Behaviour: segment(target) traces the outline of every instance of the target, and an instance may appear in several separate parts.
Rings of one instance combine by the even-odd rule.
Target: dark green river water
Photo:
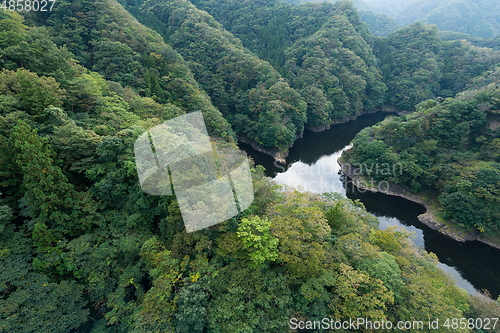
[[[317,133],[306,131],[303,138],[297,140],[291,149],[285,164],[278,164],[269,156],[254,150],[249,145],[239,144],[254,160],[256,164],[263,165],[266,169],[267,175],[273,178],[276,182],[316,193],[331,192],[338,192],[351,199],[360,199],[370,213],[378,217],[381,230],[394,225],[415,233],[415,243],[436,254],[440,261],[439,266],[454,278],[458,286],[472,293],[485,289],[489,291],[495,300],[500,294],[500,251],[478,242],[459,243],[429,228],[418,220],[417,216],[425,211],[424,207],[402,198],[385,195],[381,193],[363,192],[358,189],[344,176],[340,172],[337,160],[341,155],[343,150],[348,149],[351,141],[359,131],[368,126],[372,126],[386,117],[389,113],[378,112],[378,113],[362,115],[355,120],[344,124],[335,125],[329,130]]]

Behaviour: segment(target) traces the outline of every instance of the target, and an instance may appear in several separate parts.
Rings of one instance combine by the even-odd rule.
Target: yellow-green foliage
[[[292,316],[304,320],[367,318],[371,320],[420,320],[498,315],[497,303],[468,295],[437,267],[437,257],[414,245],[409,234],[394,229],[378,230],[378,220],[367,212],[361,202],[349,200],[338,194],[311,194],[280,187],[266,177],[262,165],[251,168],[255,200],[244,212],[210,228],[186,234],[179,205],[175,196],[151,196],[140,190],[133,143],[147,129],[186,113],[201,110],[214,145],[233,149],[235,136],[227,120],[233,123],[237,132],[267,146],[285,149],[302,133],[308,114],[310,126],[350,115],[380,102],[384,90],[372,52],[373,40],[349,1],[291,7],[285,4],[249,0],[228,2],[195,0],[212,11],[216,3],[223,25],[188,1],[146,1],[138,12],[137,2],[127,2],[129,10],[163,35],[143,26],[115,0],[58,0],[52,12],[18,13],[0,10],[0,281],[0,332],[66,332],[83,330],[95,332],[287,332]],[[472,196],[489,203],[497,203],[498,167],[498,140],[493,120],[498,114],[498,88],[469,93],[458,98],[421,103],[415,115],[390,119],[361,133],[354,142],[354,158],[403,162],[404,177],[392,177],[416,189],[425,185],[446,191],[443,206],[456,204],[456,195]],[[439,167],[446,161],[453,174],[443,178]],[[416,68],[414,79],[426,82],[426,72]],[[463,50],[461,45],[449,46],[445,54]],[[478,81],[494,82],[495,73],[489,76]],[[242,42],[223,28],[245,37]],[[427,97],[426,86],[415,90]],[[456,55],[446,60],[451,69]],[[165,42],[172,43],[187,60]],[[243,46],[252,45],[253,54]]]

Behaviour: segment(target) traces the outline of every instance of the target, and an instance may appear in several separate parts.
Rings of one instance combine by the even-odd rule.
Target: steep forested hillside
[[[382,36],[386,36],[393,32],[399,28],[399,23],[393,18],[406,6],[407,2],[411,2],[411,0],[404,1],[398,0],[397,1],[391,0],[386,1],[378,0],[373,1],[353,0],[353,4],[357,9],[362,19],[362,21],[366,23],[370,31],[373,35],[378,37]],[[295,5],[317,1],[311,0],[285,0],[290,4]],[[324,2],[338,2],[342,0],[328,0]]]
[[[363,22],[367,24],[370,32],[375,36],[379,37],[386,36],[399,29],[401,27],[397,21],[386,14],[380,13],[376,13],[370,10],[368,11],[359,11],[360,16]]]
[[[500,53],[489,48],[475,47],[464,41],[451,41],[443,42],[439,36],[437,28],[418,23],[399,29],[388,37],[378,39],[375,48],[375,54],[380,60],[380,67],[389,91],[387,101],[404,109],[413,109],[415,105],[430,98],[441,97],[451,97],[464,90],[474,77],[480,76],[484,72],[493,68],[500,59]]]
[[[377,14],[382,13],[387,15],[394,19],[402,26],[408,25],[417,22],[423,22],[429,24],[435,24],[443,31],[449,31],[468,34],[474,37],[491,38],[500,34],[500,3],[495,0],[443,0],[439,1],[429,0],[364,0],[363,4],[355,1],[357,9],[364,11],[369,10]],[[369,23],[370,28],[373,32],[377,31],[368,18],[365,22]],[[387,27],[390,27],[390,22],[386,21]]]
[[[473,37],[491,38],[500,35],[500,3],[495,0],[444,0],[440,1],[430,0],[353,0],[355,7],[359,10],[364,22],[368,24],[371,32],[377,36],[384,36],[396,30],[398,25],[402,27],[417,22],[421,22],[429,24],[436,24],[440,30],[467,34]],[[285,0],[291,4],[296,5],[310,2],[314,0]],[[333,3],[342,0],[326,0]]]
[[[425,0],[353,0],[354,5],[359,11],[363,21],[367,23],[371,32],[376,36],[385,36],[396,30],[398,26],[402,27],[417,22],[421,22],[438,25],[440,30],[467,34],[474,37],[491,38],[500,35],[500,9],[498,1],[494,0],[445,0],[441,1]],[[296,5],[312,2],[314,0],[286,0],[289,4]],[[342,0],[326,0],[333,3]]]
[[[355,27],[345,15],[338,15],[321,26],[320,30],[308,37],[299,40],[290,48],[286,52],[286,62],[284,68],[293,87],[297,87],[308,103],[307,122],[313,126],[328,124],[333,120],[342,120],[359,114],[364,110],[370,110],[384,103],[386,87],[377,68],[377,60],[374,56],[369,45],[363,37],[356,33]],[[351,8],[343,9],[345,14],[349,15]],[[354,19],[359,19],[356,14]]]
[[[296,6],[270,1],[222,2],[216,14],[213,1],[124,1],[129,12],[114,0],[59,0],[51,12],[0,12],[0,332],[183,332],[289,332],[291,317],[306,320],[365,318],[372,320],[427,320],[431,318],[498,317],[498,304],[479,296],[469,296],[438,268],[436,257],[415,246],[406,233],[392,229],[379,230],[377,219],[366,212],[362,204],[334,194],[315,195],[282,188],[265,177],[262,166],[252,167],[255,200],[249,208],[225,222],[197,232],[186,233],[176,196],[150,196],[140,189],[134,155],[134,141],[149,128],[189,112],[201,110],[214,146],[234,147],[237,135],[249,138],[265,146],[286,149],[308,124],[315,126],[344,119],[385,102],[383,77],[392,89],[407,76],[414,78],[418,93],[429,90],[429,95],[410,95],[413,102],[448,89],[483,87],[498,79],[499,70],[489,65],[496,61],[496,53],[455,42],[442,43],[432,28],[415,25],[376,42],[349,2]],[[446,101],[421,103],[414,117],[382,123],[381,127],[422,119],[422,125],[432,139],[421,137],[430,157],[438,159],[432,173],[448,182],[436,183],[450,218],[459,219],[470,211],[453,210],[459,200],[469,200],[471,209],[485,202],[492,205],[476,216],[486,232],[495,231],[497,171],[497,127],[498,90],[488,90]],[[416,128],[408,127],[401,144],[408,148],[404,182],[416,188],[423,185],[410,145]],[[452,178],[441,177],[442,161],[454,165]],[[436,70],[439,88],[422,77]],[[406,101],[408,96],[390,93],[391,103]],[[373,48],[376,44],[384,75],[380,75]],[[356,140],[355,147],[364,147],[365,133]],[[461,73],[446,82],[442,73]],[[406,54],[417,53],[404,64]],[[402,67],[386,67],[392,62]],[[458,160],[468,163],[457,167]]]
[[[214,108],[206,94],[202,91],[182,57],[167,44],[163,40],[159,34],[141,25],[115,1],[65,1],[58,5],[46,20],[47,34],[54,36],[54,42],[74,53],[76,60],[88,68],[99,73],[106,79],[120,84],[122,88],[118,87],[117,94],[126,99],[133,97],[126,94],[131,91],[123,88],[129,87],[141,96],[152,98],[157,103],[177,106],[186,111],[202,110],[207,121],[207,125],[214,130],[215,135],[224,137],[231,133],[231,129],[218,110]]]
[[[231,140],[231,129],[205,93],[201,90],[180,55],[165,43],[159,35],[143,27],[115,2],[61,2],[50,18],[28,16],[28,23],[35,25],[46,22],[42,27],[27,27],[19,14],[6,11],[0,12],[0,170],[1,195],[0,199],[1,261],[0,287],[2,294],[0,309],[0,330],[8,332],[67,332],[98,316],[110,311],[109,322],[119,311],[126,286],[122,280],[126,277],[143,281],[144,277],[126,257],[135,254],[160,223],[160,216],[166,218],[169,205],[174,198],[161,199],[146,196],[138,186],[133,153],[133,144],[138,135],[156,124],[195,109],[202,110],[212,136]],[[162,81],[154,80],[153,74],[163,73]],[[74,25],[76,16],[83,22]],[[76,57],[88,68],[77,64]]]
[[[334,3],[310,3],[294,6],[290,6],[278,1],[263,1],[249,0],[241,2],[206,0],[194,0],[197,6],[207,11],[242,40],[243,44],[279,68],[284,77],[299,91],[308,104],[307,124],[315,126],[358,113],[360,107],[367,109],[381,105],[380,99],[403,109],[413,109],[414,105],[429,98],[439,97],[450,97],[464,90],[471,79],[490,69],[499,59],[499,54],[483,46],[494,46],[494,42],[481,40],[471,41],[472,46],[462,41],[443,42],[436,28],[417,23],[399,30],[386,38],[377,39],[376,44],[349,1]],[[350,57],[336,57],[342,50],[366,55],[356,64]],[[353,82],[357,79],[345,80],[341,76],[354,74],[360,81],[354,86],[343,86],[344,81]],[[383,75],[383,83],[389,87],[387,98],[383,97],[384,88],[379,77],[378,67]],[[338,87],[341,92],[330,89],[331,85]],[[341,27],[343,34],[333,32]],[[374,61],[372,54],[379,58],[379,62]],[[344,43],[346,39],[356,43]],[[308,22],[302,25],[298,22]]]
[[[464,92],[454,99],[449,98],[441,102],[430,100],[417,105],[417,113],[384,121],[374,127],[364,130],[357,135],[352,149],[343,156],[346,161],[370,165],[376,159],[378,163],[402,164],[402,173],[370,175],[366,169],[364,174],[395,183],[416,193],[428,190],[436,191],[442,206],[442,215],[469,230],[478,230],[491,236],[500,236],[500,163],[500,158],[499,103],[500,91],[497,81],[481,89]]]
[[[292,6],[283,1],[277,0],[254,0],[236,1],[195,0],[191,2],[199,8],[207,11],[229,31],[239,38],[245,47],[271,63],[274,67],[279,69],[284,65],[285,59],[284,54],[286,49],[299,39],[310,36],[320,29],[323,24],[334,14],[336,7],[332,2],[319,2],[296,6]]]
[[[448,41],[465,40],[469,42],[473,45],[477,47],[483,47],[490,48],[496,50],[500,50],[500,35],[494,38],[490,38],[472,37],[469,35],[464,33],[460,33],[445,31],[440,31],[439,34],[443,41]]]
[[[417,0],[412,2],[397,14],[396,19],[400,24],[404,25],[418,21],[438,25],[440,30],[466,33],[472,36],[488,38],[496,36],[500,34],[500,3],[495,0],[446,0],[442,1],[426,0]]]
[[[289,6],[277,1],[271,2],[252,1],[240,2],[196,0],[195,4],[208,11],[218,19],[231,31],[241,38],[244,45],[271,62],[278,65],[283,75],[307,102],[307,125],[314,126],[328,125],[332,122],[347,119],[359,114],[363,110],[368,110],[383,104],[386,88],[379,73],[377,61],[371,48],[374,40],[360,19],[351,2],[306,4],[299,6]]]
[[[221,25],[205,12],[198,10],[188,1],[148,1],[138,8],[131,8],[144,23],[152,22],[151,26],[161,33],[183,56],[187,60],[196,78],[210,95],[213,102],[232,124],[239,135],[243,135],[265,147],[286,150],[304,130],[306,104],[300,95],[283,80],[278,72],[267,62],[263,61],[243,48],[240,41],[224,29]]]
[[[377,13],[384,13],[392,17],[394,17],[403,10],[409,5],[413,3],[416,0],[363,0],[364,4],[363,5],[373,11]],[[361,11],[365,8],[360,8]]]

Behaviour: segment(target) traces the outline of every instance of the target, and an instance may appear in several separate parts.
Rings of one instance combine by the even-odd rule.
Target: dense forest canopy
[[[331,193],[318,195],[281,187],[266,177],[262,166],[251,167],[255,199],[249,208],[225,222],[197,232],[186,233],[176,196],[150,196],[140,189],[134,155],[134,141],[148,129],[186,113],[201,110],[213,145],[233,149],[240,138],[283,154],[306,127],[322,127],[349,119],[371,109],[394,105],[409,110],[408,116],[390,119],[359,134],[348,157],[357,160],[380,158],[397,160],[405,166],[402,177],[390,180],[417,191],[429,188],[439,192],[445,215],[469,228],[498,233],[499,140],[498,135],[498,44],[495,40],[443,41],[436,27],[416,23],[380,39],[371,34],[351,1],[292,5],[282,1],[148,0],[59,0],[51,12],[0,11],[0,332],[289,332],[289,319],[309,320],[362,318],[395,322],[449,318],[499,317],[499,305],[485,296],[466,294],[439,268],[436,256],[414,245],[409,234],[396,229],[378,230],[378,220],[359,203]]]
[[[367,24],[370,31],[373,35],[379,37],[386,36],[399,29],[400,25],[396,20],[392,18],[388,15],[383,13],[376,13],[371,10],[365,11],[359,11],[360,16],[363,22]]]
[[[331,3],[309,3],[293,6],[277,1],[243,1],[239,2],[207,0],[194,0],[194,4],[207,11],[238,37],[245,46],[278,68],[283,76],[288,79],[292,87],[299,91],[308,104],[306,125],[320,126],[359,114],[361,108],[368,110],[386,104],[395,105],[402,109],[413,109],[416,104],[430,98],[441,97],[452,97],[465,89],[472,79],[493,68],[499,60],[499,54],[494,40],[471,39],[469,43],[450,36],[443,41],[437,28],[419,22],[403,28],[385,38],[374,39],[371,35],[350,1]],[[352,86],[344,86],[345,81],[352,82]],[[343,89],[335,91],[331,84]]]
[[[500,3],[494,0],[372,0],[353,0],[354,4],[359,11],[363,21],[367,23],[372,33],[377,36],[385,36],[403,26],[417,22],[423,22],[429,24],[436,24],[441,30],[468,34],[473,37],[490,38],[500,35]],[[285,0],[294,5],[311,2],[316,2],[316,0]],[[342,0],[328,0],[332,2],[337,2]]]
[[[222,27],[214,18],[199,10],[188,1],[147,1],[137,10],[133,11],[142,22],[155,22],[150,25],[161,33],[170,43],[187,61],[196,78],[211,97],[212,101],[233,125],[237,133],[247,137],[266,147],[277,148],[284,150],[291,146],[297,137],[302,135],[304,128],[306,104],[300,94],[293,89],[269,63],[260,59],[243,48],[240,41]]]
[[[402,25],[418,21],[422,21],[431,24],[436,24],[442,30],[466,33],[474,37],[491,38],[500,34],[500,3],[495,0],[445,0],[441,1],[425,0],[420,0],[412,2],[397,14],[396,19]]]
[[[201,0],[190,2],[156,1],[124,3],[131,12],[143,23],[161,33],[187,61],[196,78],[209,94],[213,102],[233,125],[234,130],[244,139],[249,139],[264,147],[286,151],[302,133],[305,126],[327,126],[333,122],[346,120],[359,114],[363,111],[383,105],[386,87],[382,80],[372,48],[374,40],[350,2],[313,4],[295,7],[279,1],[220,2]],[[247,48],[267,61],[263,61],[245,49]],[[208,11],[213,17],[195,7]]]
[[[442,41],[435,26],[428,26],[418,22],[397,31],[387,37],[378,39],[375,48],[375,53],[380,61],[380,68],[385,81],[389,89],[387,100],[390,104],[397,105],[402,109],[414,109],[415,105],[430,98],[441,97],[452,97],[465,89],[467,85],[471,83],[473,78],[477,77],[496,66],[500,59],[500,53],[492,49],[471,45],[465,41]]]
[[[371,128],[363,130],[356,137],[353,148],[343,158],[354,163],[369,164],[376,158],[379,163],[402,164],[402,173],[393,175],[383,175],[379,173],[373,177],[387,180],[418,193],[430,189],[438,192],[444,215],[469,229],[475,229],[492,234],[500,234],[499,196],[500,182],[500,134],[497,127],[500,90],[496,82],[482,89],[468,91],[453,99],[449,98],[441,101],[430,100],[417,105],[417,112],[410,115],[386,120]]]

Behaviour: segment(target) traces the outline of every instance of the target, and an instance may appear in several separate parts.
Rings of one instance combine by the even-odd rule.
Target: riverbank
[[[389,188],[372,187],[364,175],[362,175],[360,169],[348,167],[349,164],[341,160],[342,157],[337,161],[340,166],[342,173],[351,179],[354,185],[360,189],[365,191],[378,192],[388,195],[401,197],[413,202],[420,204],[425,207],[426,212],[417,216],[418,220],[432,229],[459,242],[474,241],[480,242],[500,250],[500,239],[490,238],[484,236],[477,230],[465,232],[458,226],[449,221],[444,221],[438,216],[435,207],[433,209],[432,200],[423,196],[412,193],[408,190],[404,189],[393,183],[387,183]]]
[[[408,111],[401,110],[395,107],[391,106],[383,106],[383,107],[374,109],[360,113],[360,114],[347,118],[343,120],[334,120],[329,124],[327,124],[315,127],[306,125],[304,129],[314,132],[321,132],[330,129],[332,125],[343,124],[355,120],[360,116],[379,112],[396,113],[400,115],[407,113]],[[238,136],[238,141],[239,141],[251,146],[255,150],[270,156],[277,162],[282,164],[286,164],[286,159],[289,153],[289,149],[293,147],[293,143],[283,151],[282,151],[277,148],[271,148],[263,146],[259,144],[253,140],[245,136]],[[301,136],[296,139],[302,138]]]
[[[394,106],[382,106],[382,107],[362,112],[363,113],[346,118],[342,120],[331,120],[330,124],[326,124],[318,126],[305,126],[306,129],[313,132],[321,132],[330,129],[332,125],[343,124],[355,120],[362,115],[371,114],[379,112],[396,113],[399,115],[405,114],[412,111],[401,110]]]
[[[242,142],[249,145],[255,150],[270,156],[277,162],[283,164],[287,163],[286,162],[286,158],[288,155],[288,150],[294,145],[292,145],[286,149],[286,151],[282,151],[277,148],[270,148],[263,146],[259,144],[255,141],[246,137],[238,137],[238,141]]]

